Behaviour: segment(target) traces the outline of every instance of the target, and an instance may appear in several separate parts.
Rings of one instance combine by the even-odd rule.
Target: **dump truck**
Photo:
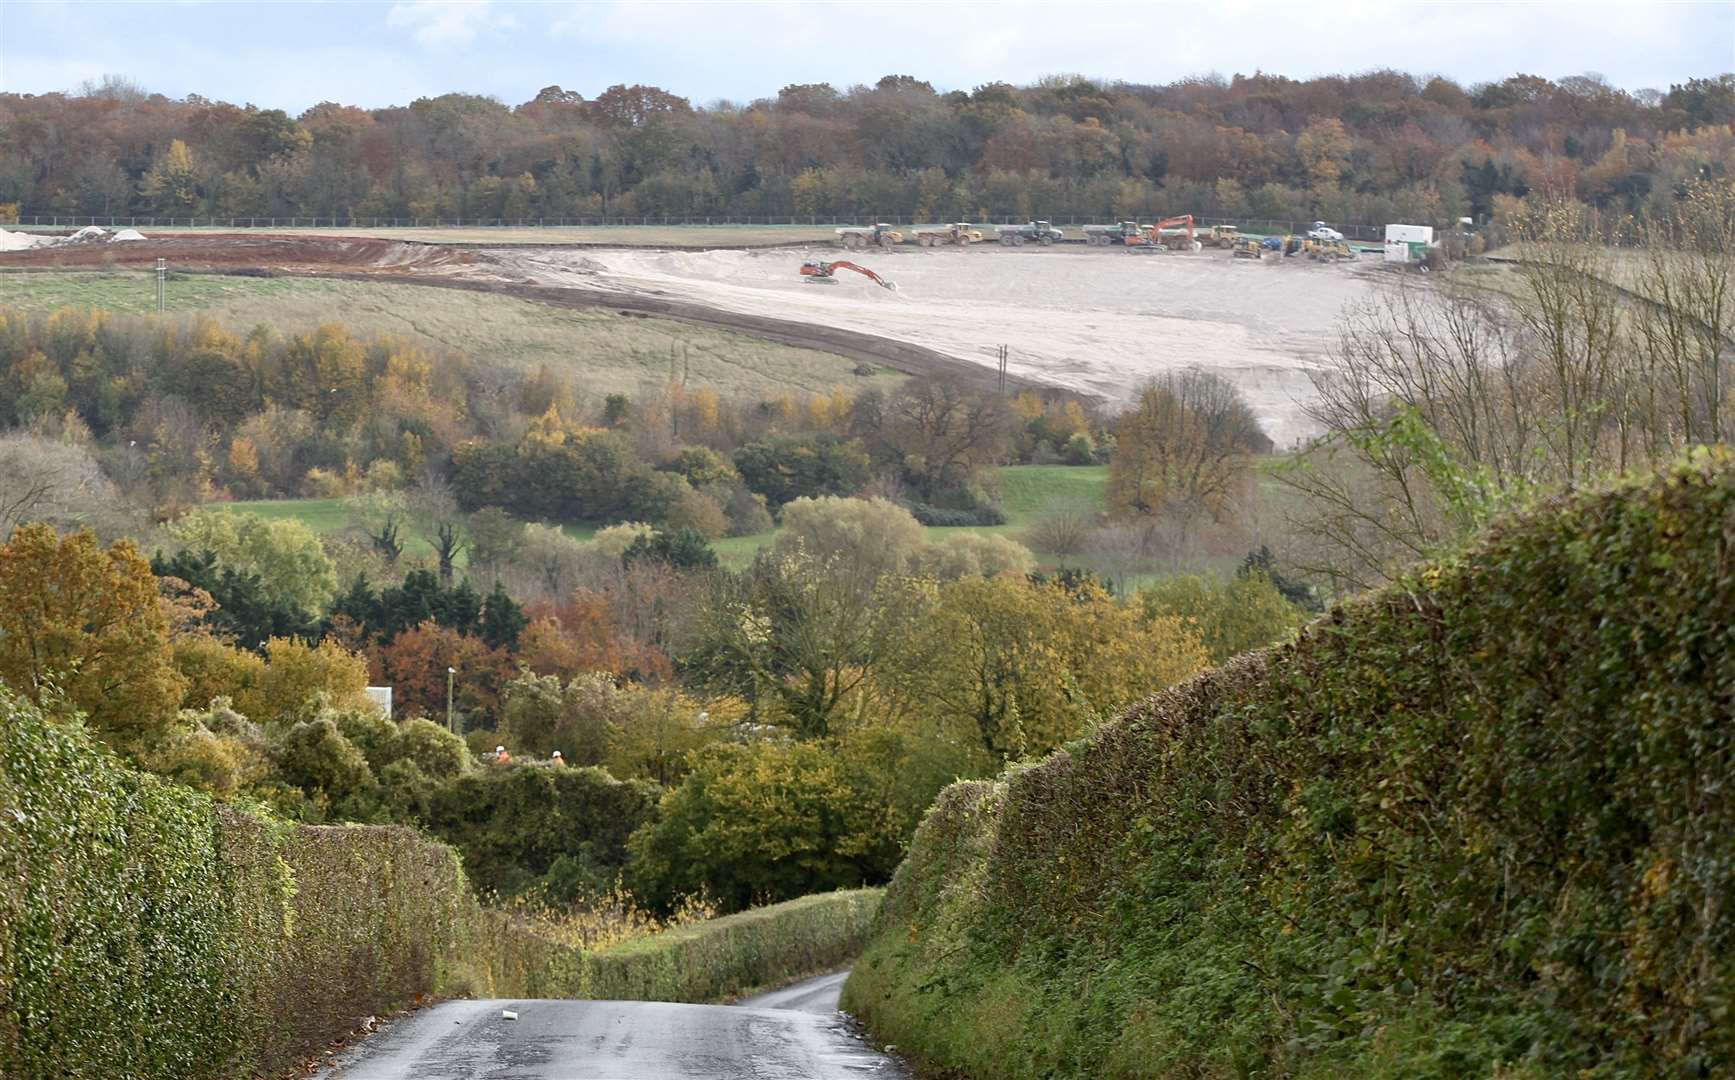
[[[966,223],[956,223],[940,228],[917,230],[914,234],[914,239],[919,246],[928,247],[950,245],[965,246],[981,242],[984,238],[982,232]]]
[[[867,227],[842,227],[834,230],[844,248],[855,250],[876,247],[889,250],[903,242],[903,235],[888,223],[878,223]]]
[[[1205,241],[1206,245],[1226,249],[1235,250],[1238,242],[1241,238],[1238,227],[1231,225],[1214,225],[1210,227],[1208,236]]]
[[[1020,246],[1032,242],[1047,246],[1064,239],[1064,233],[1045,220],[1039,220],[1020,225],[998,226],[996,232],[1000,243],[1015,246]]]
[[[1123,221],[1113,225],[1086,225],[1083,230],[1087,244],[1095,246],[1125,245],[1129,243],[1140,243],[1145,236],[1147,230],[1136,221]]]

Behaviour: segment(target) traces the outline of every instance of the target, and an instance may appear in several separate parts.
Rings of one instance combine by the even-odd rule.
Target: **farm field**
[[[420,345],[526,366],[578,367],[594,393],[634,392],[667,379],[672,364],[684,369],[690,383],[718,388],[721,393],[759,394],[896,384],[902,377],[890,371],[867,379],[853,374],[856,362],[841,356],[760,339],[714,327],[599,308],[581,309],[558,307],[495,293],[430,288],[411,284],[304,277],[256,277],[180,273],[167,283],[167,309],[171,314],[208,316],[241,331],[263,322],[283,330],[305,330],[323,322],[340,321],[358,333],[392,334]],[[68,305],[99,307],[118,312],[143,315],[155,310],[155,279],[151,271],[114,269],[0,272],[0,303],[40,312]]]
[[[467,227],[461,226],[418,227],[270,228],[239,230],[228,227],[139,227],[150,236],[233,234],[238,231],[313,237],[365,236],[413,243],[497,246],[542,245],[702,248],[725,247],[760,247],[830,241],[834,236],[834,226],[770,225],[630,225],[626,226]],[[70,230],[10,226],[16,231],[35,233],[64,233]]]
[[[1007,524],[999,526],[953,528],[933,527],[926,530],[932,540],[962,531],[1009,535],[1015,539],[1021,531],[1033,523],[1044,507],[1057,503],[1073,502],[1101,509],[1107,480],[1107,466],[1067,466],[1035,465],[1002,467],[1000,473]],[[299,519],[317,534],[325,535],[346,529],[349,519],[343,499],[307,499],[239,501],[216,505],[273,519]],[[757,534],[719,539],[711,544],[722,563],[735,569],[749,565],[756,553],[775,539],[778,529]],[[427,542],[415,537],[406,537],[405,554],[415,558],[432,554]],[[597,530],[589,526],[567,525],[563,530],[578,540],[589,540]]]

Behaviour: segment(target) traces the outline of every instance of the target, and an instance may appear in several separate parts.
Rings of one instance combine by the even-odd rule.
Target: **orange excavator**
[[[799,274],[810,279],[810,283],[823,284],[835,284],[835,271],[842,269],[852,270],[867,277],[881,287],[896,292],[896,285],[868,268],[852,262],[840,260],[838,261],[809,261],[802,264]]]
[[[1148,233],[1135,237],[1126,237],[1123,242],[1127,247],[1146,251],[1178,249],[1191,252],[1194,248],[1194,218],[1190,213],[1161,219],[1149,227]],[[1167,228],[1184,228],[1185,244],[1179,247],[1179,237],[1172,236],[1165,239],[1161,231]]]

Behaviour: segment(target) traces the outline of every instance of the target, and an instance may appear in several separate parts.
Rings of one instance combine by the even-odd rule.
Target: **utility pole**
[[[455,667],[449,666],[447,670],[448,678],[448,695],[447,718],[449,731],[454,735],[459,734],[455,723],[454,700]]]
[[[999,391],[1002,396],[1006,393],[1006,389],[1008,369],[1009,349],[1007,345],[1002,344],[998,348],[997,356],[998,360]]]
[[[158,257],[156,261],[156,310],[159,315],[164,314],[165,306],[166,258]]]

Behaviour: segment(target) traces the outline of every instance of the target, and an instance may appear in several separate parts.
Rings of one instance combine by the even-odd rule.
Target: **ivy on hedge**
[[[219,807],[204,795],[129,768],[76,726],[50,721],[31,705],[0,689],[0,1077],[223,1078],[281,1070],[305,1051],[351,1029],[362,1016],[390,1011],[420,993],[467,985],[458,948],[473,922],[474,906],[453,852],[404,828],[307,828]]]

